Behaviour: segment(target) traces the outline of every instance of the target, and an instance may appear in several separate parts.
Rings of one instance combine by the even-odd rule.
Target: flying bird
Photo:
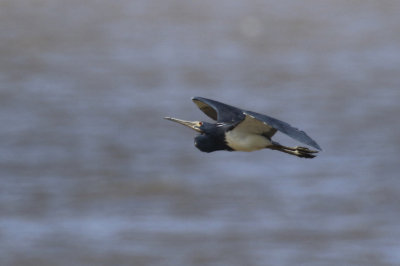
[[[298,141],[321,151],[320,146],[304,132],[294,127],[287,123],[263,114],[245,110],[213,100],[200,97],[193,97],[192,100],[207,116],[216,121],[216,123],[210,123],[202,121],[188,121],[170,117],[165,117],[165,119],[184,125],[196,131],[200,134],[195,137],[194,142],[195,146],[202,152],[211,152],[220,150],[233,151],[244,151],[248,152],[266,148],[283,152],[303,158],[314,158],[318,151],[299,146],[293,147],[289,147],[282,145],[271,139],[276,132],[279,131]]]

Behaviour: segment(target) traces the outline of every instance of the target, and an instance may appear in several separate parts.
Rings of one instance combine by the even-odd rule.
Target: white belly
[[[250,134],[239,131],[231,130],[233,131],[228,131],[226,134],[225,140],[226,140],[228,146],[235,150],[240,151],[244,151],[249,152],[251,151],[263,149],[271,145],[271,141],[266,138],[260,135],[256,134]]]

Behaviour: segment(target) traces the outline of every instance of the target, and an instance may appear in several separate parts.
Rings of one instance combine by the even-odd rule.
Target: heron
[[[266,148],[279,151],[302,158],[314,158],[317,152],[322,150],[318,144],[303,131],[296,128],[287,123],[272,117],[254,112],[241,109],[218,101],[200,97],[193,97],[192,100],[207,116],[216,121],[216,123],[212,123],[201,121],[190,121],[169,117],[165,117],[165,119],[184,125],[200,133],[195,137],[194,144],[200,151],[208,153],[221,150],[230,151],[240,151],[249,152]],[[300,146],[292,147],[285,146],[271,139],[277,131],[281,132],[302,143],[317,149],[315,150]]]

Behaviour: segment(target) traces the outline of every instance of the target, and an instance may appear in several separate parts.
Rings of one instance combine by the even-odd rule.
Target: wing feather
[[[318,144],[312,139],[303,131],[296,128],[287,123],[277,119],[251,111],[245,111],[244,114],[252,116],[256,119],[262,121],[262,122],[267,124],[285,134],[298,141],[313,147],[319,150],[322,150]]]
[[[269,139],[276,133],[277,129],[276,129],[267,123],[263,121],[258,119],[254,116],[245,112],[244,111],[245,117],[245,119],[236,126],[235,129],[250,134],[255,134],[262,135],[269,138]]]
[[[214,120],[218,122],[227,123],[234,123],[242,121],[245,117],[242,110],[238,108],[216,101],[200,97],[193,97],[192,100],[199,108],[201,110],[208,116]]]

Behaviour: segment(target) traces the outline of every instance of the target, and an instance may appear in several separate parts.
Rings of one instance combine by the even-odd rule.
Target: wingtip
[[[322,151],[322,149],[316,142],[314,146],[314,147],[320,151]]]

